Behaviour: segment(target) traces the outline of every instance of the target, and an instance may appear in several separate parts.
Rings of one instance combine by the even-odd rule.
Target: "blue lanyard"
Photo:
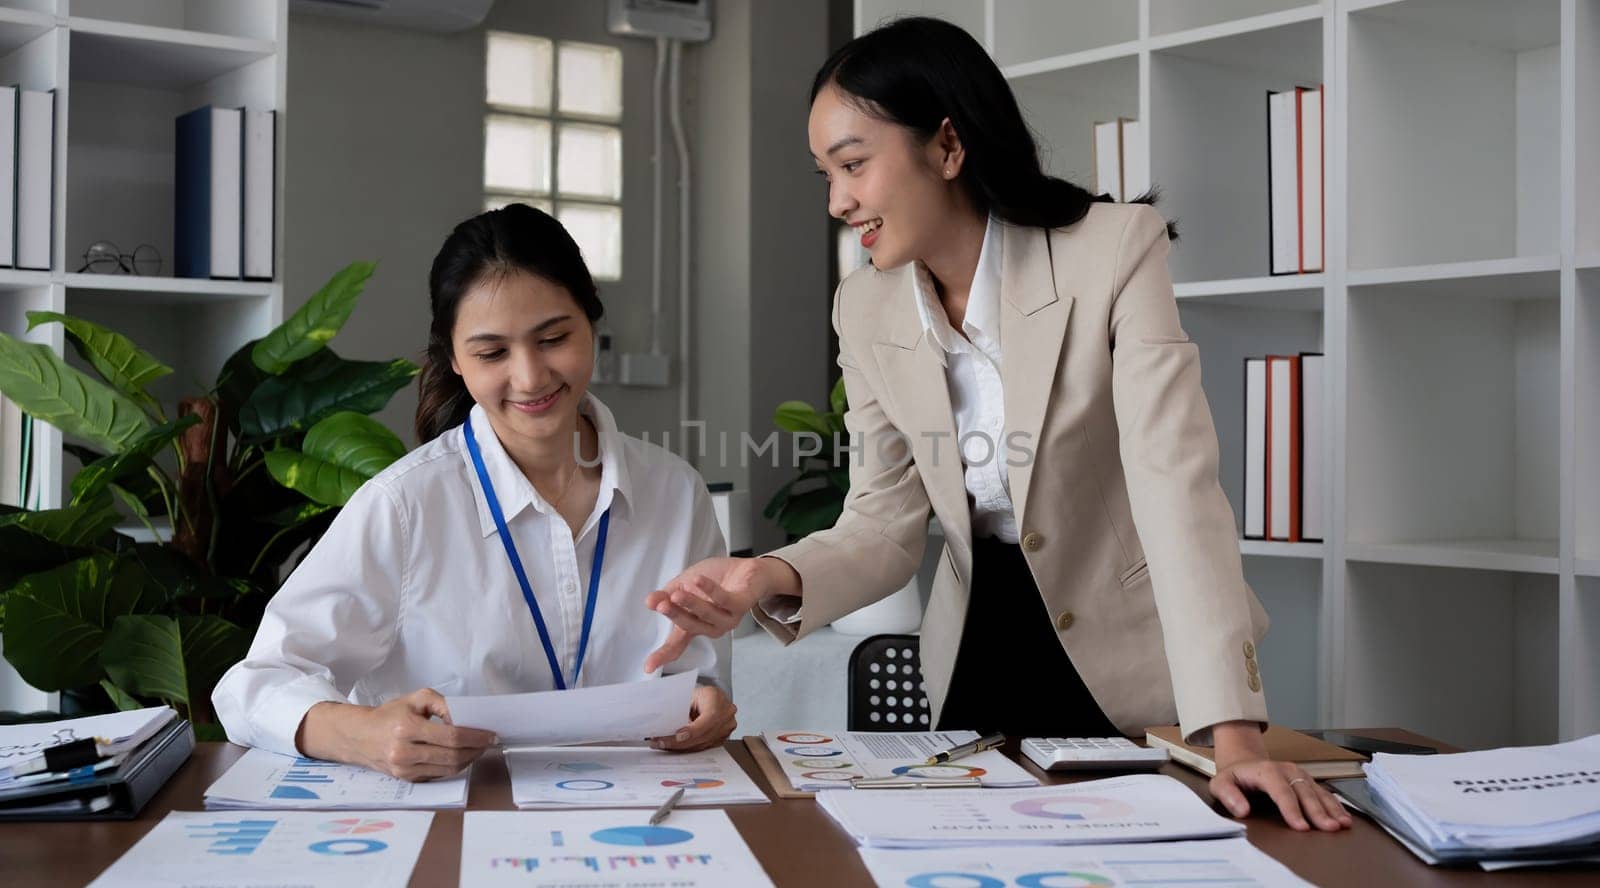
[[[568,686],[553,647],[548,630],[511,536],[502,510],[495,493],[473,431],[470,416],[465,421],[464,437],[490,511],[542,643],[557,689],[565,690]],[[573,686],[577,685],[590,636],[607,539],[610,515],[609,507],[600,518],[576,662],[572,679]]]

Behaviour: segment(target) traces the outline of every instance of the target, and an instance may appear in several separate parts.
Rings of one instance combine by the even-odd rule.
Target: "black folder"
[[[188,720],[176,719],[130,753],[127,759],[115,768],[85,777],[39,784],[30,790],[0,795],[0,821],[126,820],[135,818],[143,807],[189,757],[195,747],[193,730]]]

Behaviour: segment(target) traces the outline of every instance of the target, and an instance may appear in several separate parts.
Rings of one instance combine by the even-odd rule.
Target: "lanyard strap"
[[[465,423],[464,434],[466,444],[493,520],[536,627],[558,690],[565,690],[568,686],[553,647],[548,630],[530,583],[511,536],[475,437],[469,415]],[[577,685],[589,641],[608,535],[610,512],[608,507],[600,519],[581,631],[572,685]]]

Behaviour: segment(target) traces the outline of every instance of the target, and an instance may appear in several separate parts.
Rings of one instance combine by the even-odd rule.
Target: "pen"
[[[852,789],[864,790],[875,789],[922,789],[945,788],[982,788],[981,779],[973,777],[909,779],[897,776],[881,778],[863,778],[851,781],[850,785]]]
[[[651,816],[648,821],[649,825],[656,825],[665,819],[674,807],[684,795],[684,787],[679,787]]]
[[[0,769],[0,779],[13,779],[40,772],[60,772],[94,764],[106,756],[96,738],[85,738],[46,748],[42,753],[4,769]]]
[[[994,733],[965,744],[961,744],[927,759],[924,766],[944,763],[965,756],[1000,746],[1005,742],[1005,736],[1000,733]]]

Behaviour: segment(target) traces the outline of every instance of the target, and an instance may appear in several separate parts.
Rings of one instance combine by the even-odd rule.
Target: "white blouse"
[[[543,645],[495,527],[459,426],[408,454],[361,487],[267,607],[248,656],[222,676],[212,696],[218,717],[233,742],[296,755],[294,739],[305,712],[318,701],[343,701],[372,706],[426,686],[446,695],[483,695],[548,690],[555,686]],[[644,657],[666,640],[672,622],[644,607],[643,598],[698,560],[727,554],[707,486],[691,466],[663,448],[619,433],[610,411],[591,393],[580,407],[598,429],[603,472],[597,501],[578,538],[509,457],[480,406],[472,409],[472,423],[489,474],[568,683],[574,671],[599,521],[608,507],[612,511],[593,624],[578,686],[591,686],[641,680]],[[665,670],[713,674],[718,658],[711,641],[698,636],[684,655]]]
[[[962,324],[966,339],[953,328],[943,307],[928,268],[918,260],[913,275],[917,311],[926,335],[936,348],[944,367],[964,470],[974,537],[993,537],[1014,544],[1019,538],[1010,492],[1007,459],[1014,456],[1006,446],[1000,319],[1000,293],[1002,285],[1003,225],[993,216],[989,217]]]

